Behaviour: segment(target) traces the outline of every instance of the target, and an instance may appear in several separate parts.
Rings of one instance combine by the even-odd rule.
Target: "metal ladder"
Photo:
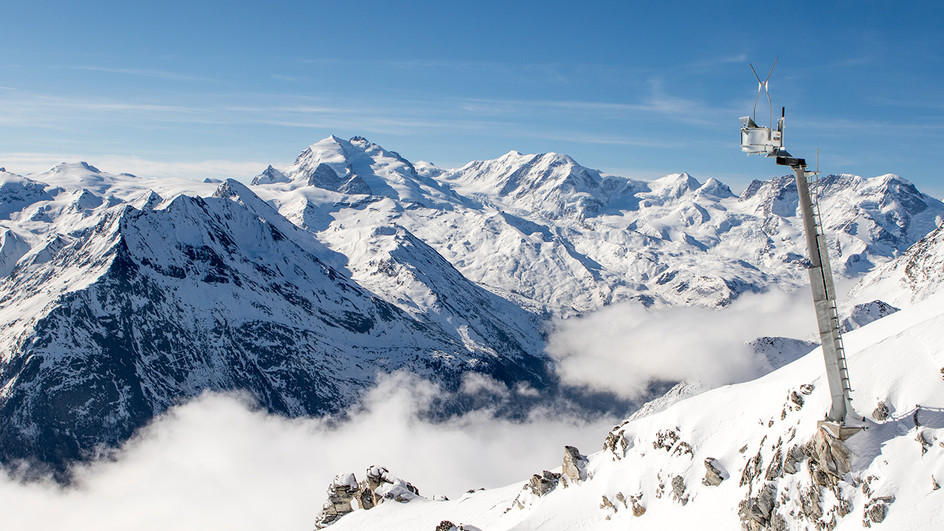
[[[808,182],[817,241],[822,254],[821,258],[824,270],[824,274],[827,291],[827,298],[831,324],[835,341],[835,347],[838,354],[840,374],[844,398],[848,405],[851,401],[851,383],[844,348],[841,331],[835,291],[830,263],[827,250],[827,243],[822,224],[820,206],[820,196],[823,185],[818,172],[806,174],[812,177]]]

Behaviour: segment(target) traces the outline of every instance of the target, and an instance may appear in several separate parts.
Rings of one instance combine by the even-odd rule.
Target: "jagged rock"
[[[879,401],[876,408],[873,411],[872,416],[875,420],[880,421],[884,421],[888,418],[890,411],[888,405],[883,401]]]
[[[822,505],[822,496],[819,488],[815,486],[811,487],[803,491],[800,496],[801,512],[809,521],[817,521],[823,516]]]
[[[895,501],[895,496],[884,496],[871,499],[865,504],[863,511],[863,526],[870,527],[872,523],[879,523],[883,522],[887,515],[889,508],[888,506]]]
[[[805,395],[810,395],[814,389],[815,388],[813,384],[804,384],[800,386],[800,392]]]
[[[690,444],[682,440],[679,433],[679,428],[667,430],[661,430],[656,433],[656,437],[652,444],[654,449],[663,449],[670,453],[670,455],[677,456],[687,455],[691,458],[694,454],[693,450]]]
[[[604,450],[609,450],[615,457],[620,458],[625,457],[628,443],[622,433],[615,431],[620,427],[616,427],[606,435],[604,442]],[[618,447],[620,451],[616,451]]]
[[[783,467],[783,471],[788,474],[793,474],[799,471],[799,467],[798,466],[806,457],[801,446],[793,445],[788,451],[784,460]]]
[[[801,409],[804,404],[804,400],[802,396],[795,391],[791,391],[789,397],[790,401],[794,403],[797,409]]]
[[[738,512],[743,528],[750,531],[758,531],[773,528],[772,524],[772,517],[776,501],[777,489],[775,483],[767,483],[757,496],[744,499],[739,504]]]
[[[351,513],[354,509],[351,502],[358,490],[358,484],[354,474],[348,473],[337,475],[328,488],[328,503],[325,504],[322,511],[316,519],[315,524],[316,529],[321,529],[333,523],[346,514]]]
[[[747,461],[742,472],[739,486],[750,485],[756,477],[760,475],[762,467],[762,459],[760,449],[758,449],[758,452]]]
[[[444,520],[439,523],[435,529],[435,531],[457,531],[458,527],[450,521]]]
[[[852,454],[848,447],[841,441],[830,436],[822,430],[818,430],[811,441],[809,448],[811,460],[814,466],[814,478],[819,486],[831,486],[836,481],[842,479],[844,475],[850,471]],[[820,472],[833,477],[831,481],[825,478],[815,472]]]
[[[932,474],[931,480],[932,484],[932,490],[937,490],[941,488],[941,486],[936,480]]]
[[[765,478],[770,481],[782,476],[783,468],[783,459],[781,446],[778,443],[774,456],[772,457],[765,474]]]
[[[704,465],[706,470],[703,484],[707,486],[717,486],[721,484],[721,482],[729,477],[728,473],[724,469],[720,462],[712,457],[705,458]]]
[[[375,465],[367,468],[365,479],[359,483],[353,473],[345,473],[337,475],[328,489],[328,502],[323,507],[315,522],[315,529],[321,529],[330,525],[343,516],[355,510],[368,510],[389,499],[399,502],[407,502],[419,496],[419,490],[410,483],[391,475],[385,467]]]
[[[561,475],[556,473],[551,472],[544,470],[541,475],[533,474],[526,487],[533,493],[538,496],[543,496],[552,490],[558,485]]]
[[[624,508],[628,508],[628,503],[623,493],[618,491],[615,496],[616,500],[620,502],[624,505]]]
[[[617,508],[609,499],[606,495],[602,495],[602,500],[600,505],[600,509],[605,509],[603,510],[609,509],[616,513]]]
[[[920,430],[916,435],[916,441],[921,445],[921,449],[922,455],[925,455],[930,448],[932,447],[933,443],[931,439],[933,436],[929,435],[928,430]]]
[[[672,483],[673,495],[674,499],[683,505],[687,504],[689,500],[689,496],[685,493],[686,489],[686,485],[683,477],[679,475],[673,476]]]
[[[574,483],[588,479],[586,467],[588,461],[586,456],[582,455],[576,447],[570,446],[564,446],[564,452],[562,474],[567,483]]]
[[[634,517],[639,517],[646,513],[646,507],[640,503],[643,495],[640,492],[639,494],[630,496],[630,501]]]

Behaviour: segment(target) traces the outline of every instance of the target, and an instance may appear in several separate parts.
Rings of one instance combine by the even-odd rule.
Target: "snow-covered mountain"
[[[484,373],[514,388],[521,382],[539,394],[520,398],[534,403],[571,392],[560,387],[543,351],[543,319],[593,310],[615,302],[633,300],[644,305],[725,305],[744,292],[804,286],[803,247],[791,179],[754,183],[740,197],[714,178],[702,183],[684,172],[647,182],[602,175],[561,154],[524,155],[512,152],[496,160],[473,162],[453,171],[410,161],[359,136],[346,141],[333,136],[307,147],[288,168],[267,167],[248,187],[236,182],[157,180],[104,172],[87,163],[63,164],[26,178],[0,170],[0,460],[33,459],[58,466],[122,441],[154,415],[205,390],[244,391],[269,411],[290,416],[339,412],[356,400],[378,372],[407,369],[454,390],[468,370]],[[824,179],[822,210],[835,250],[836,270],[851,276],[893,259],[944,219],[944,205],[894,175],[867,179],[842,175]],[[772,368],[795,355],[796,344],[778,340],[767,352]]]
[[[350,272],[329,266],[340,259],[308,232],[296,227],[243,185],[231,180],[217,186],[211,196],[181,194],[167,199],[145,189],[123,198],[135,179],[103,173],[88,165],[63,165],[31,181],[4,174],[7,186],[16,183],[0,251],[7,272],[0,285],[3,325],[0,331],[0,457],[4,463],[23,458],[61,467],[71,459],[92,456],[101,445],[112,446],[128,438],[134,430],[168,407],[208,390],[234,390],[252,397],[266,410],[289,416],[336,413],[353,404],[379,373],[405,369],[456,389],[466,371],[482,372],[508,384],[524,383],[543,394],[551,388],[536,317],[471,283],[420,241],[404,232],[389,234],[390,247],[372,249],[386,273],[411,281],[410,290],[431,300],[429,306],[406,312],[395,305],[397,293],[375,293],[349,277]]]
[[[937,291],[944,282],[944,223],[936,228],[895,259],[877,268],[864,277],[852,290],[850,296],[857,298],[878,298],[894,304],[901,305],[922,300]]]
[[[877,526],[886,529],[940,529],[944,524],[944,383],[944,332],[944,292],[845,335],[854,390],[851,422],[865,428],[843,442],[829,436],[817,424],[827,411],[829,396],[820,349],[757,380],[704,392],[693,398],[661,400],[613,428],[586,456],[574,447],[564,447],[562,460],[522,481],[501,488],[472,490],[454,500],[422,495],[423,485],[412,485],[379,467],[371,467],[363,483],[337,481],[328,488],[329,500],[316,524],[332,523],[330,530],[367,529],[518,530],[621,529],[858,529]]]
[[[725,305],[744,292],[764,291],[774,284],[787,289],[805,285],[803,229],[798,219],[796,190],[792,177],[753,182],[740,197],[714,178],[702,183],[685,172],[646,182],[605,175],[577,164],[571,157],[554,153],[528,155],[512,152],[494,160],[472,162],[456,170],[441,170],[425,162],[418,170],[399,156],[359,137],[348,142],[332,137],[308,147],[284,173],[286,180],[265,185],[261,175],[254,190],[297,224],[333,241],[354,241],[366,227],[402,227],[438,252],[469,280],[534,311],[565,315],[593,310],[615,302],[634,299],[643,304],[674,304]],[[944,203],[924,194],[899,176],[886,175],[869,179],[842,174],[822,178],[821,207],[837,273],[854,277],[897,256],[944,220]],[[336,184],[320,184],[310,176],[324,164],[344,180],[362,176],[371,189],[371,193],[346,193]]]

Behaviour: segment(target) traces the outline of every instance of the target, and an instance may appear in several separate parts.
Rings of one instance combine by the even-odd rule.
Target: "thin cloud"
[[[126,172],[142,177],[165,178],[179,178],[200,180],[207,177],[216,178],[230,178],[244,179],[259,173],[268,163],[256,161],[221,160],[175,161],[152,160],[131,155],[101,154],[86,154],[82,155],[20,152],[18,153],[0,153],[0,165],[12,172],[24,175],[40,173],[64,161],[87,161],[101,169],[115,173]]]
[[[212,80],[210,78],[170,71],[149,69],[127,68],[121,68],[82,65],[78,66],[68,66],[63,68],[75,70],[118,74],[141,77],[170,80],[205,81]]]
[[[754,356],[746,343],[760,336],[780,336],[806,338],[812,335],[808,313],[798,310],[807,297],[805,293],[788,294],[773,292],[761,295],[744,295],[728,308],[669,307],[650,310],[631,303],[610,306],[583,317],[557,321],[547,343],[547,352],[558,362],[557,370],[563,382],[600,391],[611,392],[630,400],[640,398],[652,381],[688,381],[713,386],[745,380],[759,375],[766,366],[765,361]]]

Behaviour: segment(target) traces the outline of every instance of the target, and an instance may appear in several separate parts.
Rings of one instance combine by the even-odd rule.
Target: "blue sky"
[[[943,139],[944,9],[937,3],[859,1],[766,3],[574,2],[288,2],[222,3],[52,2],[32,1],[0,4],[0,164],[17,171],[36,170],[55,161],[83,158],[108,170],[142,173],[250,177],[269,163],[286,164],[305,146],[332,133],[342,136],[362,135],[409,158],[451,167],[473,159],[493,158],[513,149],[525,152],[564,151],[586,165],[622,175],[649,178],[684,169],[701,179],[714,176],[740,190],[750,179],[785,173],[770,161],[742,156],[737,147],[737,117],[750,112],[756,87],[747,63],[766,71],[775,57],[781,58],[770,84],[775,106],[787,106],[786,145],[794,154],[813,159],[819,147],[824,171],[874,175],[897,172],[938,197],[944,196],[938,152]],[[766,102],[757,115],[767,116]]]

